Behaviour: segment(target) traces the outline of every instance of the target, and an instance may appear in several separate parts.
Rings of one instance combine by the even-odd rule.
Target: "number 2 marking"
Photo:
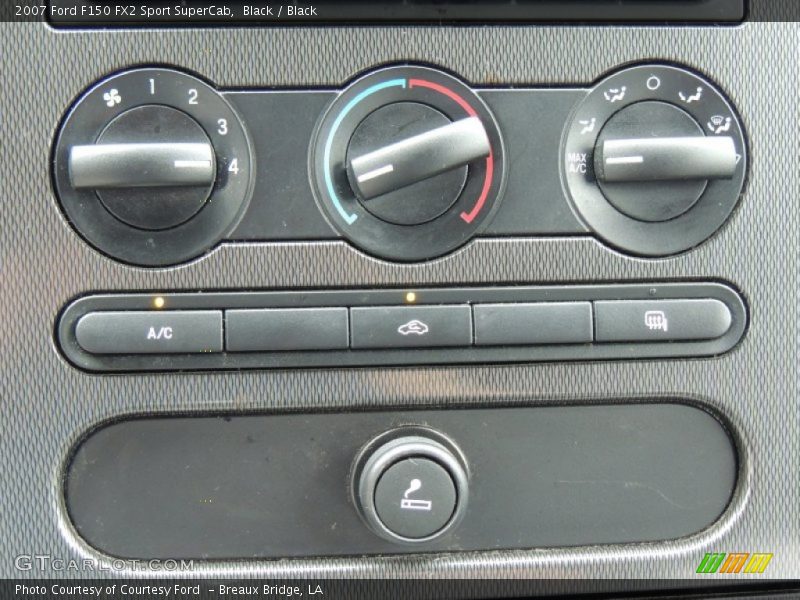
[[[189,104],[192,105],[197,105],[198,103],[198,93],[197,89],[193,88],[192,88],[188,90],[189,98]]]

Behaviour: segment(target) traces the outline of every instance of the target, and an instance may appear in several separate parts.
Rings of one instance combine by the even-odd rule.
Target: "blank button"
[[[232,352],[265,351],[334,350],[348,348],[349,337],[348,314],[347,308],[310,308],[306,309],[278,309],[232,310],[226,311],[226,349]]]
[[[569,303],[480,304],[474,306],[476,345],[485,346],[564,344],[591,343],[593,335],[591,302],[575,302]]]

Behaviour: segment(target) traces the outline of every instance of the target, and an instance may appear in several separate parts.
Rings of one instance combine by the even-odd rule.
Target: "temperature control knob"
[[[488,156],[491,150],[489,139],[479,117],[469,117],[438,127],[357,156],[348,161],[350,182],[361,198],[369,199],[469,164],[474,161]],[[420,105],[421,110],[427,110]]]
[[[87,91],[67,115],[54,150],[54,178],[58,195],[70,221],[87,240],[104,252],[126,262],[154,266],[178,263],[198,255],[222,238],[242,214],[248,200],[252,178],[250,146],[241,123],[226,100],[209,85],[189,75],[166,69],[139,69],[121,73],[102,82]]]
[[[414,261],[437,257],[464,244],[477,234],[497,208],[504,182],[503,144],[493,116],[477,94],[455,78],[430,68],[416,67],[390,67],[371,74],[353,83],[333,103],[322,119],[312,151],[311,164],[316,176],[317,197],[321,208],[343,235],[368,252],[388,259]]]

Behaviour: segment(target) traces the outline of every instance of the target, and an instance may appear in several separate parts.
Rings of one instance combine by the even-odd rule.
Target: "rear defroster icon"
[[[646,311],[644,318],[644,324],[651,330],[660,330],[664,332],[668,332],[668,319],[666,315],[663,311]]]

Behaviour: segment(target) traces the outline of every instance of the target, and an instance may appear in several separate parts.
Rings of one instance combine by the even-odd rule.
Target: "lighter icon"
[[[411,510],[432,511],[432,501],[426,500],[411,499],[407,497],[422,488],[422,483],[420,479],[415,478],[410,481],[408,489],[404,493],[400,505],[401,509]]]

